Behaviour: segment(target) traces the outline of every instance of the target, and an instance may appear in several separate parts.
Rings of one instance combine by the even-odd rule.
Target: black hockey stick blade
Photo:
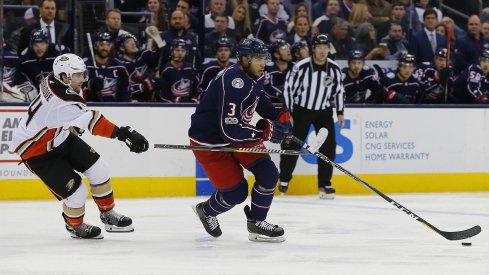
[[[475,236],[481,233],[482,228],[478,225],[477,225],[470,228],[462,231],[448,232],[439,230],[438,233],[444,237],[449,240],[461,240],[470,238]]]
[[[449,232],[440,230],[413,212],[394,200],[360,178],[350,172],[346,169],[340,165],[335,163],[326,156],[320,152],[311,150],[311,146],[294,136],[291,136],[291,140],[299,145],[303,147],[308,151],[335,168],[339,170],[359,183],[363,185],[378,195],[391,204],[395,206],[400,210],[412,218],[423,224],[448,240],[460,240],[470,238],[477,235],[481,232],[481,227],[478,225],[468,229],[460,231]]]
[[[276,149],[248,148],[221,147],[203,146],[183,145],[173,144],[154,144],[154,148],[162,149],[185,150],[192,150],[211,151],[230,152],[232,153],[237,152],[246,153],[269,154],[273,154],[294,155],[311,155],[311,153],[307,151],[284,150],[280,149]]]

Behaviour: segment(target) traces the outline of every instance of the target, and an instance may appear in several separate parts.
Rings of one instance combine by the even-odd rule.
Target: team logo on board
[[[239,89],[243,87],[244,85],[244,81],[240,78],[236,78],[232,80],[232,86],[235,88]]]

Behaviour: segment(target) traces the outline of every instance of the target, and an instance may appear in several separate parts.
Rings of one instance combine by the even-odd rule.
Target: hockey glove
[[[265,141],[270,141],[273,143],[280,143],[287,137],[291,134],[291,127],[289,122],[281,123],[277,121],[272,121],[268,119],[261,119],[256,123],[256,128],[257,128],[263,131],[262,140]]]
[[[131,152],[139,153],[147,151],[149,147],[149,144],[145,137],[136,131],[132,129],[128,126],[123,126],[125,127],[120,127],[117,133],[117,137],[119,140],[124,142],[129,147]]]
[[[104,79],[101,77],[95,77],[90,80],[88,84],[89,89],[93,92],[97,92],[103,89],[104,87]]]
[[[287,122],[291,120],[291,113],[286,110],[282,109],[279,113],[276,120],[281,123],[283,123]]]

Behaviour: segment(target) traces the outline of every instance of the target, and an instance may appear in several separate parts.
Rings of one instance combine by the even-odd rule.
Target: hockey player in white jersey
[[[88,80],[86,66],[81,58],[73,54],[64,54],[57,57],[53,64],[53,72],[40,83],[39,94],[31,103],[27,113],[22,119],[19,126],[14,133],[12,142],[8,150],[16,153],[21,157],[24,164],[43,181],[56,198],[63,202],[63,216],[66,228],[74,238],[103,238],[100,228],[84,222],[85,204],[88,191],[77,172],[84,174],[89,180],[92,196],[100,211],[100,217],[105,226],[107,232],[133,232],[132,219],[114,211],[114,198],[107,165],[100,157],[98,153],[86,143],[76,135],[88,130],[91,134],[111,138],[116,138],[126,143],[132,152],[140,153],[147,151],[149,146],[148,142],[142,135],[128,127],[118,127],[103,116],[100,112],[87,109],[81,93],[81,85]]]

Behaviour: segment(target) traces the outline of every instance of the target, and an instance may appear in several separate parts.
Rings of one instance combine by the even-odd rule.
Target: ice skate
[[[133,226],[132,225],[132,219],[123,215],[120,214],[113,210],[109,210],[111,211],[104,211],[100,213],[100,217],[102,221],[105,225],[105,230],[112,233],[115,232],[133,232],[134,230]]]
[[[289,184],[289,182],[280,182],[279,186],[278,188],[281,193],[281,195],[285,195],[286,191],[287,192]]]
[[[101,230],[99,227],[90,225],[85,223],[82,223],[81,225],[74,227],[70,226],[67,224],[65,224],[66,229],[70,234],[72,238],[93,239],[102,239],[105,237],[101,234]]]
[[[326,199],[330,200],[334,199],[335,195],[335,189],[330,186],[326,186],[328,187],[320,187],[319,190],[319,198],[322,199]]]
[[[258,221],[254,219],[250,216],[250,208],[247,204],[244,209],[247,219],[247,227],[249,234],[249,240],[257,242],[281,242],[285,241],[284,234],[284,230],[280,226],[269,223],[265,221]]]
[[[206,231],[212,236],[216,238],[222,235],[222,232],[220,228],[219,223],[216,217],[211,216],[207,216],[204,211],[204,209],[205,203],[203,202],[191,207],[193,210],[199,218],[203,225]]]

